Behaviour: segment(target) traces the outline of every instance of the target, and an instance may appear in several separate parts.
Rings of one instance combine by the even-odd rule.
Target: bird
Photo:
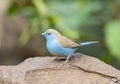
[[[56,30],[54,29],[47,29],[44,33],[40,34],[43,35],[45,37],[46,41],[46,46],[48,50],[52,55],[57,56],[61,56],[66,57],[66,59],[65,63],[67,63],[69,60],[72,54],[81,46],[89,45],[92,44],[99,43],[99,41],[92,41],[80,43],[81,42],[76,42],[64,36]]]

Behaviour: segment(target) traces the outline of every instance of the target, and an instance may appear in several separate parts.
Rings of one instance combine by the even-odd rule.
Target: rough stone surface
[[[95,58],[78,53],[77,53],[73,55],[73,56],[70,60],[68,64],[62,64],[65,62],[62,60],[55,60],[54,61],[55,57],[39,57],[29,58],[23,62],[15,66],[0,66],[0,84],[119,84],[120,75],[120,71],[109,65],[101,61],[96,58]]]

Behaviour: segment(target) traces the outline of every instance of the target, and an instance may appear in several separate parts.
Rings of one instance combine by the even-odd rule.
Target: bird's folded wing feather
[[[63,36],[60,36],[58,39],[58,41],[62,46],[67,48],[72,47],[79,47],[80,45],[80,44],[75,42],[70,39]]]

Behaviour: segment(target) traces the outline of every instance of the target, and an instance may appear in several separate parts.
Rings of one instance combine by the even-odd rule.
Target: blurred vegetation
[[[7,15],[11,16],[17,14],[21,14],[25,16],[29,23],[29,28],[25,29],[23,33],[19,39],[19,41],[22,46],[26,44],[31,36],[32,35],[37,35],[39,36],[41,32],[45,31],[48,28],[52,28],[56,29],[66,36],[70,38],[75,40],[82,41],[99,40],[100,42],[101,43],[96,46],[91,46],[87,47],[87,46],[81,48],[77,51],[85,53],[89,55],[95,56],[108,63],[120,69],[120,37],[119,39],[120,33],[120,0],[11,0],[11,3],[8,9],[7,14]]]

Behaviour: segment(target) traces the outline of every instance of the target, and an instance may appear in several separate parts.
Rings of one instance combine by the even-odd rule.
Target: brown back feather
[[[67,48],[68,47],[79,47],[80,45],[80,44],[75,42],[68,38],[63,36],[59,36],[58,39],[58,41],[62,46]]]

